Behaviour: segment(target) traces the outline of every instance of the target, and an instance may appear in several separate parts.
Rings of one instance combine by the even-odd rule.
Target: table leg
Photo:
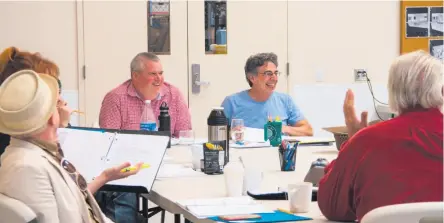
[[[174,220],[175,218],[174,222],[177,223],[181,223],[181,215],[179,214],[174,214]]]
[[[161,223],[165,223],[165,210],[162,210],[161,215]]]
[[[137,211],[135,213],[135,219],[139,219],[140,207],[140,198],[141,198],[139,193],[136,193],[136,205],[137,209],[136,209]]]
[[[147,223],[148,223],[148,210],[149,212],[148,204],[148,200],[146,198],[142,197],[142,214],[146,220]]]

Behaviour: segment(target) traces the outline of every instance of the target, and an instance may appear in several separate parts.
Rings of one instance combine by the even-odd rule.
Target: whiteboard
[[[369,121],[376,120],[377,116],[375,111],[371,94],[367,83],[343,84],[328,84],[320,83],[318,84],[313,84],[295,85],[291,96],[296,104],[301,110],[306,119],[309,121],[313,128],[314,136],[325,137],[332,136],[329,132],[322,130],[323,127],[340,126],[344,126],[345,124],[343,112],[343,104],[347,89],[352,89],[355,96],[355,107],[359,119],[361,111],[368,111]],[[386,86],[381,84],[372,84],[374,95],[378,100],[384,103],[388,103],[388,92]],[[379,104],[375,102],[377,106]]]

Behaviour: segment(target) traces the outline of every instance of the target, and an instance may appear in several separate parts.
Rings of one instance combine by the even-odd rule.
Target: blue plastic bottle
[[[143,112],[141,118],[140,124],[140,128],[141,130],[152,131],[157,131],[157,124],[155,116],[153,110],[151,106],[151,100],[145,100],[145,104]]]

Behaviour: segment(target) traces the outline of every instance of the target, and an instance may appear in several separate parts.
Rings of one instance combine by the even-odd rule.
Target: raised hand
[[[351,137],[357,132],[361,129],[367,127],[368,125],[367,119],[368,117],[368,112],[364,110],[361,114],[361,120],[358,119],[356,113],[354,105],[354,95],[350,88],[349,90],[348,88],[346,95],[343,106],[343,111],[348,132],[349,137]]]

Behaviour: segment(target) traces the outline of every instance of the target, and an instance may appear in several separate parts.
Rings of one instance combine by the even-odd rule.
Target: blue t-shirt
[[[301,111],[295,104],[289,95],[277,92],[273,92],[269,99],[263,102],[256,102],[250,97],[247,90],[226,97],[221,105],[224,109],[224,112],[230,123],[232,119],[243,119],[245,127],[258,128],[263,128],[268,120],[268,116],[271,116],[274,120],[278,115],[284,125],[293,125],[301,120],[305,119]]]

